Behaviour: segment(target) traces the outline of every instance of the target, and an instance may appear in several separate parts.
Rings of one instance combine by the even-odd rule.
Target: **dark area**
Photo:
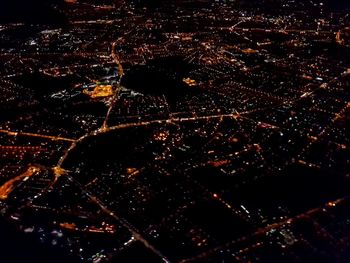
[[[144,94],[157,95],[165,95],[171,105],[173,105],[176,101],[180,99],[185,95],[197,94],[199,91],[186,85],[182,80],[191,69],[191,65],[187,64],[182,57],[169,57],[152,60],[148,62],[145,66],[135,66],[130,69],[122,79],[122,85],[129,89],[131,89]]]
[[[113,263],[129,263],[140,262],[155,263],[159,263],[163,262],[158,256],[153,254],[142,245],[142,244],[138,242],[134,244],[133,244],[129,250],[125,251],[123,251],[112,258],[110,262]]]
[[[60,263],[64,262],[69,263],[77,262],[77,258],[69,257],[66,255],[61,253],[61,251],[55,249],[47,244],[39,243],[38,239],[37,239],[30,235],[27,235],[15,229],[14,225],[6,221],[0,216],[0,239],[1,263],[21,263],[26,262],[49,263]]]
[[[53,8],[53,5],[62,3],[64,0],[2,0],[0,3],[0,23],[4,23],[23,22],[34,24],[62,24],[65,20],[64,15],[57,10]]]

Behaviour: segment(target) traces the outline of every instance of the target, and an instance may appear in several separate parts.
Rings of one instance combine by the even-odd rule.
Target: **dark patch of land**
[[[0,3],[0,23],[6,23],[21,22],[35,24],[62,24],[64,21],[64,15],[53,8],[53,5],[62,3],[64,1],[58,0],[2,0]]]

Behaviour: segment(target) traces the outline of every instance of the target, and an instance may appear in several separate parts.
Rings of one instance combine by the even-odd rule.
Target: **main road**
[[[124,75],[124,70],[122,64],[121,64],[119,55],[116,51],[116,47],[118,43],[125,39],[123,38],[125,37],[121,37],[116,40],[116,41],[112,43],[111,52],[111,56],[115,63],[117,64],[118,68],[118,74],[119,78],[116,85],[116,89],[113,96],[111,104],[108,109],[106,116],[101,129],[106,129],[108,125],[108,123],[109,117],[114,107],[114,106],[118,99],[121,87],[121,82]],[[130,34],[132,30],[124,34],[126,35]]]

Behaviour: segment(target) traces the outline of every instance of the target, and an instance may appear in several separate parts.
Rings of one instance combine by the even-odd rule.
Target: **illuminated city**
[[[219,263],[244,262],[350,262],[350,2],[342,0],[49,0],[5,0],[0,7],[0,262],[64,262],[69,263],[137,262]]]

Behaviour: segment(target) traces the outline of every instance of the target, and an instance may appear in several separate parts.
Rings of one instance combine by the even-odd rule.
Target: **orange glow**
[[[219,160],[217,161],[211,161],[207,163],[210,165],[216,167],[220,167],[229,163],[231,161],[229,160]]]
[[[248,48],[241,51],[245,54],[254,54],[259,52],[256,50],[250,49],[252,48]]]
[[[65,229],[71,230],[75,230],[76,229],[76,225],[73,223],[62,223],[58,224],[61,225],[59,226]]]
[[[89,96],[94,99],[96,98],[100,98],[112,96],[114,94],[112,85],[97,85],[93,91],[91,92],[86,89],[82,92],[85,94]]]
[[[0,187],[0,200],[4,200],[8,198],[8,196],[15,188],[17,183],[22,180],[28,180],[25,178],[28,178],[32,176],[36,173],[40,171],[40,168],[34,166],[30,166],[27,171],[20,175],[8,181]]]
[[[190,78],[183,78],[183,82],[187,84],[189,86],[195,86],[196,85],[196,81]]]

